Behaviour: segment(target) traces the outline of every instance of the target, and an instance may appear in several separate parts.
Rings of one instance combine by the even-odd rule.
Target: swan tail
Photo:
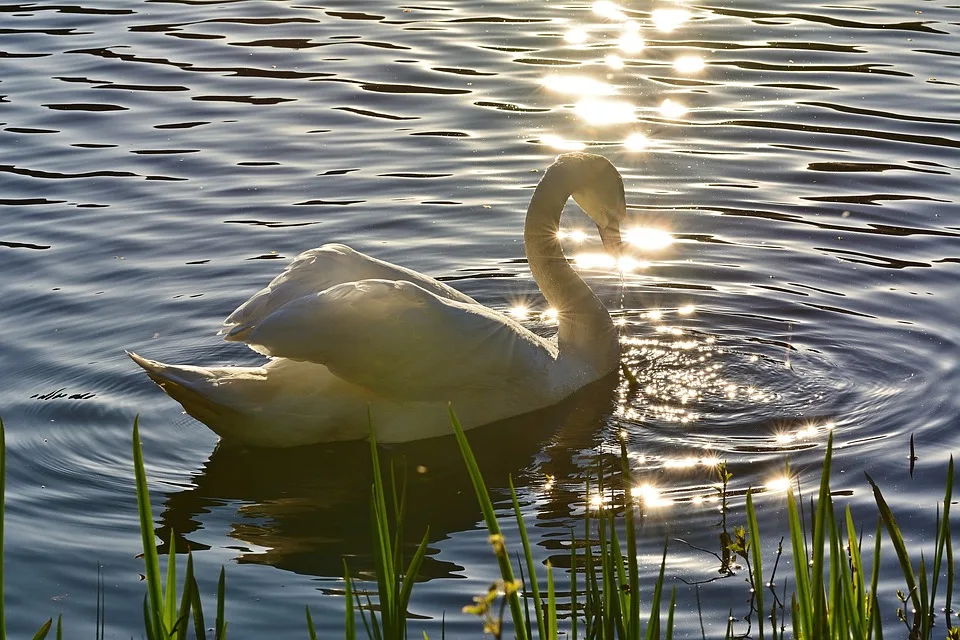
[[[127,355],[135,362],[144,369],[148,376],[171,397],[183,406],[188,414],[203,422],[220,435],[229,430],[229,426],[245,422],[243,414],[225,403],[229,398],[218,401],[218,377],[217,371],[194,366],[172,365],[149,359],[128,351]]]

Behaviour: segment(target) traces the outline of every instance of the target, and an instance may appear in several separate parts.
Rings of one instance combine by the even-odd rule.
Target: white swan
[[[367,407],[371,409],[378,441],[401,442],[451,433],[447,407],[450,402],[466,429],[552,405],[619,367],[618,334],[604,305],[566,261],[557,236],[562,208],[570,195],[596,223],[606,250],[620,252],[620,224],[626,212],[623,182],[615,167],[602,156],[583,153],[562,154],[546,171],[533,194],[525,219],[524,246],[530,269],[547,302],[558,312],[559,333],[552,339],[541,338],[508,317],[428,276],[367,256],[337,243],[302,252],[282,273],[229,316],[222,331],[228,341],[240,341],[272,359],[262,367],[204,367],[169,365],[128,353],[172,398],[227,441],[256,446],[283,447],[368,437]]]

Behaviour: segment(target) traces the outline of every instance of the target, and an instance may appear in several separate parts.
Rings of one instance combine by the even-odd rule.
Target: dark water
[[[212,593],[219,565],[226,565],[231,637],[302,634],[304,604],[330,638],[342,624],[342,558],[369,576],[369,454],[362,444],[281,452],[229,451],[162,393],[122,354],[125,347],[168,361],[255,363],[258,356],[214,336],[220,320],[301,250],[334,240],[444,279],[494,308],[541,305],[522,257],[522,213],[539,173],[560,149],[580,145],[607,156],[622,170],[635,223],[668,231],[674,242],[647,255],[650,264],[622,277],[608,269],[586,270],[594,287],[623,321],[628,362],[639,374],[643,393],[629,396],[620,380],[604,381],[551,411],[471,433],[491,488],[500,501],[513,474],[540,559],[567,567],[569,528],[585,507],[584,481],[599,451],[616,448],[623,429],[639,476],[661,492],[649,498],[640,562],[652,574],[665,537],[672,539],[667,581],[677,586],[682,633],[700,635],[692,583],[717,577],[717,541],[713,458],[729,461],[735,492],[767,484],[788,462],[809,487],[831,426],[839,446],[834,486],[873,530],[864,470],[878,479],[916,549],[932,527],[948,454],[958,449],[960,240],[959,4],[942,1],[829,4],[743,1],[708,7],[664,2],[602,5],[550,2],[315,3],[183,1],[0,4],[0,411],[7,428],[7,625],[19,637],[60,611],[73,634],[93,634],[98,562],[104,566],[108,637],[140,636],[143,589],[130,450],[131,422],[140,412],[157,525],[174,528],[194,549],[201,585]],[[430,553],[412,607],[420,626],[438,637],[442,614],[453,637],[480,637],[480,625],[459,610],[493,581],[496,569],[465,474],[449,438],[387,450],[410,468],[410,537],[430,526]],[[722,634],[727,614],[746,615],[746,586],[740,575],[701,586],[707,634]],[[768,491],[758,501],[770,554],[786,526],[782,492]],[[896,573],[885,576],[887,623],[894,627]],[[913,479],[908,474],[908,440],[913,433],[919,458]],[[735,497],[730,521],[743,522],[742,503]],[[568,230],[587,227],[571,215]],[[793,572],[785,558],[779,579]]]

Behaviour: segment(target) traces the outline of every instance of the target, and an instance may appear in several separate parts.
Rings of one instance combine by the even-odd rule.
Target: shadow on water
[[[229,517],[229,536],[237,541],[238,562],[264,564],[306,575],[335,576],[342,574],[342,556],[351,557],[352,570],[372,569],[370,499],[373,478],[368,442],[350,442],[278,450],[218,446],[193,482],[193,487],[166,497],[157,532],[166,550],[171,529],[176,532],[178,550],[208,548],[190,538],[203,527],[204,515],[220,505],[236,505],[236,512]],[[613,375],[590,385],[558,405],[467,432],[470,443],[495,501],[509,498],[504,490],[511,475],[518,491],[550,475],[565,478],[578,473],[577,453],[597,446],[600,428],[614,414],[618,376]],[[415,545],[429,525],[431,544],[446,539],[452,533],[473,529],[482,517],[456,442],[452,436],[381,447],[381,463],[387,478],[392,464],[397,478],[407,482],[406,541]],[[462,567],[427,556],[421,573],[424,578],[451,577]],[[564,493],[571,501],[577,496]]]

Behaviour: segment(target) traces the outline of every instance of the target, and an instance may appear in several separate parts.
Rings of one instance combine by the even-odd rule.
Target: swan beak
[[[606,252],[616,257],[621,257],[624,251],[625,244],[622,239],[619,225],[619,221],[613,220],[604,228],[598,228],[599,233],[604,248]]]

